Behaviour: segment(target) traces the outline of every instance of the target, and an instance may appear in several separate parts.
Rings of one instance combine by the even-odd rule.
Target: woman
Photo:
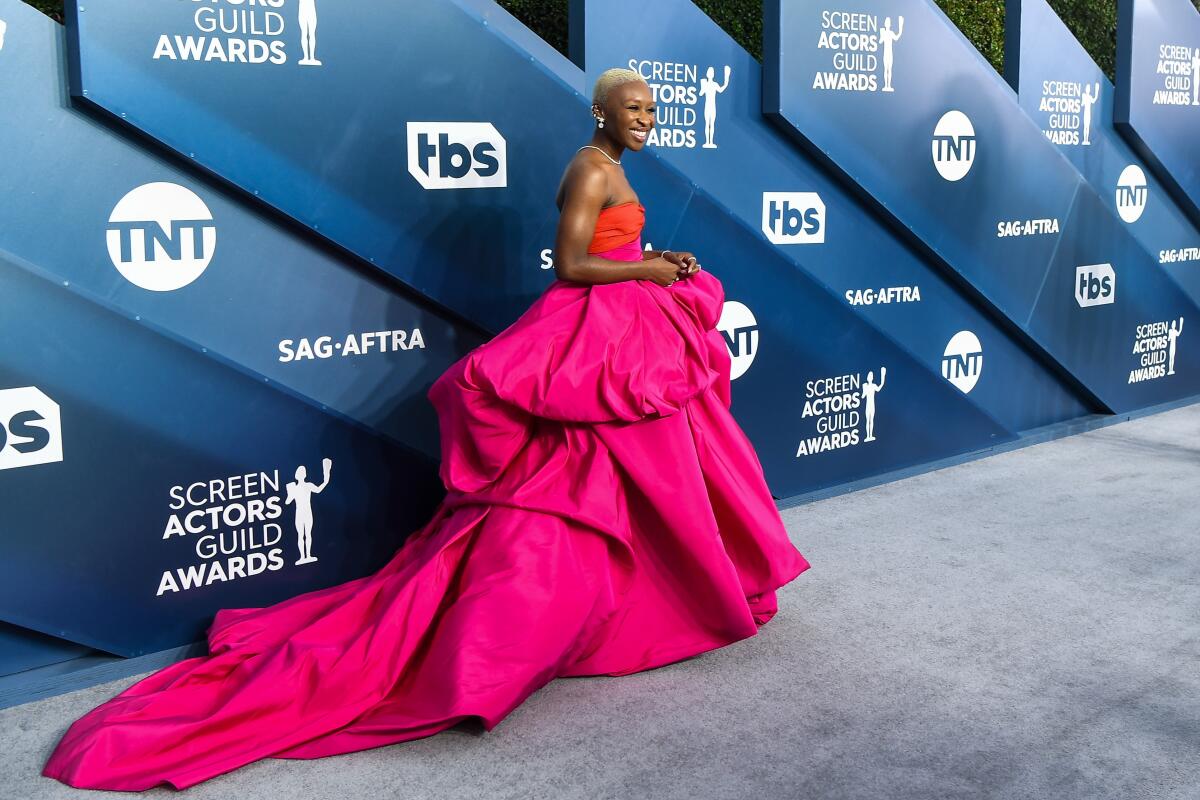
[[[557,279],[513,325],[451,366],[428,391],[439,415],[446,497],[426,526],[411,536],[379,573],[265,607],[220,610],[208,631],[209,656],[186,659],[148,676],[72,724],[42,772],[76,787],[139,791],[165,782],[182,789],[263,757],[314,758],[428,736],[471,717],[490,730],[536,689],[557,676],[622,675],[675,662],[753,635],[776,611],[775,591],[809,566],[789,541],[752,448],[729,414],[729,356],[716,326],[723,303],[722,286],[687,253],[641,251],[642,207],[620,168],[623,153],[642,149],[655,120],[649,87],[630,70],[608,70],[595,85],[595,134],[569,164],[558,192]]]

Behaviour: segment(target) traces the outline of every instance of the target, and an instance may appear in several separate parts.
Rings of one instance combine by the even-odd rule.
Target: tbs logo
[[[1076,271],[1075,290],[1075,298],[1079,306],[1083,308],[1114,303],[1116,278],[1114,270],[1110,264],[1095,265],[1078,267]]]
[[[485,188],[502,188],[507,186],[506,141],[491,123],[409,122],[407,126],[408,172],[426,189]]]
[[[107,226],[107,249],[113,265],[129,281],[146,290],[160,292],[177,290],[195,281],[208,267],[216,247],[217,233],[212,214],[202,199],[188,188],[168,182],[153,182],[133,189],[118,202],[111,213]]]
[[[36,387],[0,390],[0,470],[17,468],[63,461],[59,406]]]
[[[762,231],[769,241],[778,245],[801,244],[820,244],[825,242],[825,205],[817,193],[763,192]]]

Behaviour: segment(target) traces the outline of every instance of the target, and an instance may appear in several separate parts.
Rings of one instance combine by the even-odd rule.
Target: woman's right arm
[[[659,258],[634,262],[605,259],[587,253],[599,214],[608,196],[608,180],[602,167],[579,161],[570,167],[565,181],[563,201],[555,242],[555,271],[558,278],[566,281],[589,284],[607,284],[636,279],[648,279],[665,286],[675,277],[677,266]]]

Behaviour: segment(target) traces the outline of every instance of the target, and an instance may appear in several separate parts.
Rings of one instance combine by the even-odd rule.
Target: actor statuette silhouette
[[[894,44],[903,36],[904,22],[903,16],[898,16],[898,29],[893,31],[890,17],[886,18],[883,29],[879,32],[879,37],[884,49],[883,59],[884,67],[884,86],[882,92],[893,92],[892,79],[894,59]]]
[[[865,442],[875,441],[874,426],[876,408],[875,397],[883,389],[886,381],[886,367],[881,367],[880,374],[880,383],[874,384],[874,372],[869,372],[866,383],[861,388],[862,396],[865,400],[865,409],[866,435]]]
[[[299,0],[298,9],[298,19],[301,36],[301,41],[303,56],[298,64],[305,65],[319,66],[323,63],[316,58],[316,42],[317,16],[315,0]]]
[[[321,493],[328,485],[332,461],[328,457],[322,461],[324,474],[323,481],[319,486],[307,481],[307,471],[303,465],[297,467],[295,474],[296,480],[287,484],[286,504],[295,503],[296,508],[295,519],[298,547],[301,556],[294,564],[300,565],[317,561],[317,557],[312,555],[312,540],[313,516],[311,500],[313,495]]]
[[[1177,341],[1183,331],[1184,319],[1182,316],[1178,321],[1178,326],[1173,320],[1168,334],[1169,342],[1169,354],[1168,375],[1175,375],[1175,361]]]
[[[1085,88],[1082,95],[1083,125],[1083,145],[1090,145],[1090,134],[1092,126],[1093,107],[1100,97],[1100,83],[1096,81],[1094,90],[1090,85]]]
[[[713,141],[715,130],[716,112],[716,96],[726,90],[730,79],[731,67],[726,64],[724,74],[724,81],[719,86],[715,79],[715,71],[713,67],[708,67],[705,78],[700,81],[700,94],[704,99],[705,141],[701,148],[714,149],[718,146]]]

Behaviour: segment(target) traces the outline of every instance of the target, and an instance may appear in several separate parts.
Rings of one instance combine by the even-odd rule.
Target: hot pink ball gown
[[[148,676],[71,724],[44,767],[43,774],[79,788],[142,790],[163,783],[182,789],[261,758],[315,758],[425,737],[473,716],[489,731],[536,689],[559,676],[620,675],[665,665],[749,637],[777,611],[775,591],[809,566],[789,540],[751,445],[730,414],[730,361],[717,325],[724,299],[720,281],[704,270],[665,289],[647,280],[587,286],[555,280],[513,325],[451,366],[428,391],[441,420],[442,478],[449,493],[430,520],[377,573],[265,607],[220,610],[206,633],[210,655],[183,660]],[[637,202],[604,208],[589,252],[614,260],[640,261],[644,208]]]

